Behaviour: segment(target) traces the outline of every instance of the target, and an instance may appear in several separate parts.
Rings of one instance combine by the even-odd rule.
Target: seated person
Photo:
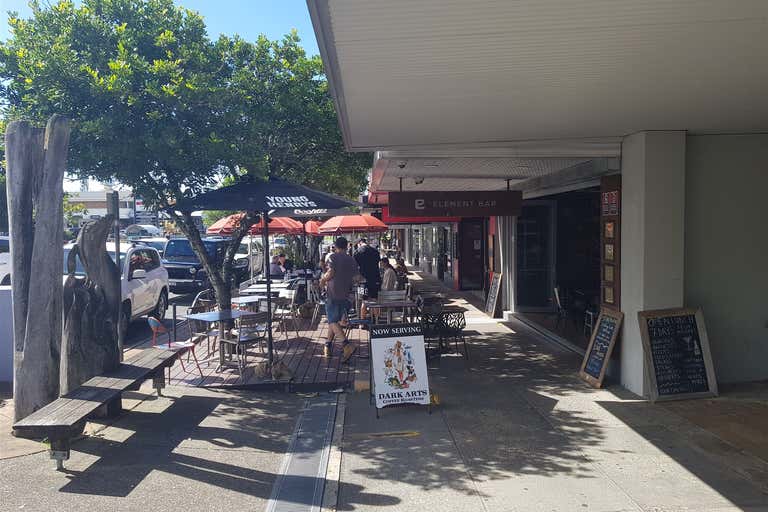
[[[399,257],[396,261],[395,272],[397,273],[398,277],[403,277],[407,275],[408,271],[406,267],[404,259],[400,258]]]
[[[292,260],[288,259],[284,253],[280,253],[278,257],[279,261],[279,265],[282,267],[284,273],[293,271],[294,267]]]
[[[269,270],[270,276],[282,276],[284,273],[283,269],[280,264],[279,256],[275,255],[276,256],[272,256],[270,263],[270,268]]]
[[[380,267],[382,271],[382,275],[381,290],[386,291],[397,290],[398,278],[395,270],[390,263],[388,257],[384,257],[380,259]]]

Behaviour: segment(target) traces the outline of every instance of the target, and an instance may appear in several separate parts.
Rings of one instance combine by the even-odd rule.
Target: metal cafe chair
[[[207,357],[212,356],[216,351],[217,342],[219,334],[219,329],[211,325],[207,322],[187,318],[187,324],[190,334],[190,341],[193,341],[197,338],[204,338],[206,341]],[[202,305],[193,306],[187,309],[187,315],[210,312],[216,308],[210,304],[200,304]],[[214,341],[211,343],[211,338]]]
[[[275,301],[278,306],[274,313],[287,340],[288,338],[288,321],[292,322],[297,339],[300,335],[298,324],[298,307],[296,303],[297,290],[285,289],[287,290],[280,290],[279,294]]]
[[[231,346],[235,355],[239,375],[242,376],[247,365],[247,361],[248,347],[258,344],[262,353],[264,352],[264,343],[266,332],[265,326],[267,322],[268,318],[267,312],[259,312],[259,313],[238,318],[235,322],[235,326],[231,333],[232,337],[228,337],[221,340],[221,342]]]

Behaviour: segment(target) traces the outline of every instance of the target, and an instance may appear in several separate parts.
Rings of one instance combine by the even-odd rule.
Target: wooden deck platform
[[[248,352],[248,363],[244,373],[241,377],[235,367],[229,367],[216,372],[218,353],[214,356],[217,360],[201,364],[203,375],[202,379],[192,360],[184,356],[186,373],[178,363],[171,368],[170,385],[199,386],[213,388],[254,389],[288,389],[292,391],[320,391],[341,388],[352,388],[356,370],[363,364],[367,369],[369,348],[368,341],[368,331],[354,328],[350,333],[350,340],[357,345],[357,350],[346,364],[341,363],[341,342],[335,341],[331,357],[327,358],[323,356],[324,341],[327,336],[327,323],[323,321],[312,329],[305,320],[299,331],[298,339],[295,331],[290,331],[288,341],[281,332],[275,333],[275,361],[282,361],[292,372],[292,380],[283,379],[276,381],[271,378],[260,378],[255,371],[257,366],[266,360],[266,353],[262,353],[258,346],[251,347]],[[196,353],[199,360],[208,359],[207,344],[204,340],[197,346]],[[183,337],[185,326],[180,326],[179,337]]]

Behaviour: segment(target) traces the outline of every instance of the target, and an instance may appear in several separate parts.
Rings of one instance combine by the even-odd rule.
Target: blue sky
[[[215,38],[222,33],[231,35],[236,33],[247,39],[254,40],[261,32],[271,39],[280,38],[293,28],[297,29],[303,45],[310,55],[319,54],[305,0],[175,0],[176,4],[197,11],[204,17],[211,37]],[[0,40],[8,38],[7,11],[18,11],[22,17],[31,15],[26,0],[0,0]],[[55,0],[48,0],[54,4]]]

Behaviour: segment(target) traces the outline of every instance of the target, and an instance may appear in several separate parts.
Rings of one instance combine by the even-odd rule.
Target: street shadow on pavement
[[[289,444],[303,401],[299,396],[280,393],[225,392],[185,388],[182,396],[148,397],[133,410],[126,412],[110,426],[73,445],[73,457],[76,451],[79,462],[68,464],[67,481],[58,491],[73,496],[83,495],[140,500],[146,495],[158,495],[158,486],[166,487],[159,494],[175,490],[184,494],[204,493],[223,494],[235,493],[265,500],[270,498],[280,465]],[[360,485],[355,490],[357,504],[378,503],[396,505],[400,500],[393,496],[369,493]],[[293,480],[308,478],[288,475],[288,484],[307,486]],[[158,497],[146,506],[153,510],[161,505]]]
[[[125,439],[89,438],[73,446],[75,450],[97,456],[98,460],[83,471],[71,471],[71,481],[62,488],[61,492],[126,497],[153,471],[160,471],[255,496],[269,497],[275,474],[227,463],[226,458],[215,460],[209,456],[218,451],[225,454],[245,450],[269,452],[278,457],[284,454],[296,414],[295,404],[272,400],[257,401],[246,397],[182,396],[171,399],[170,404],[160,409],[149,407],[147,411],[134,410],[125,414],[116,424],[120,431],[130,433]]]
[[[552,347],[544,347],[527,337],[505,330],[491,333],[467,332],[470,360],[451,353],[430,362],[430,388],[439,395],[440,403],[429,417],[425,409],[405,408],[383,409],[381,420],[376,420],[373,407],[362,403],[348,411],[344,451],[371,462],[351,469],[356,476],[385,481],[405,482],[422,490],[449,489],[459,493],[484,496],[473,482],[508,478],[513,475],[528,474],[551,476],[566,474],[582,478],[595,478],[583,449],[600,443],[604,437],[600,422],[576,410],[560,411],[555,408],[559,397],[575,390],[588,394],[592,391],[574,376],[580,359],[567,352],[552,354]],[[386,432],[412,432],[418,435],[387,436]],[[345,489],[344,500],[355,497]]]

